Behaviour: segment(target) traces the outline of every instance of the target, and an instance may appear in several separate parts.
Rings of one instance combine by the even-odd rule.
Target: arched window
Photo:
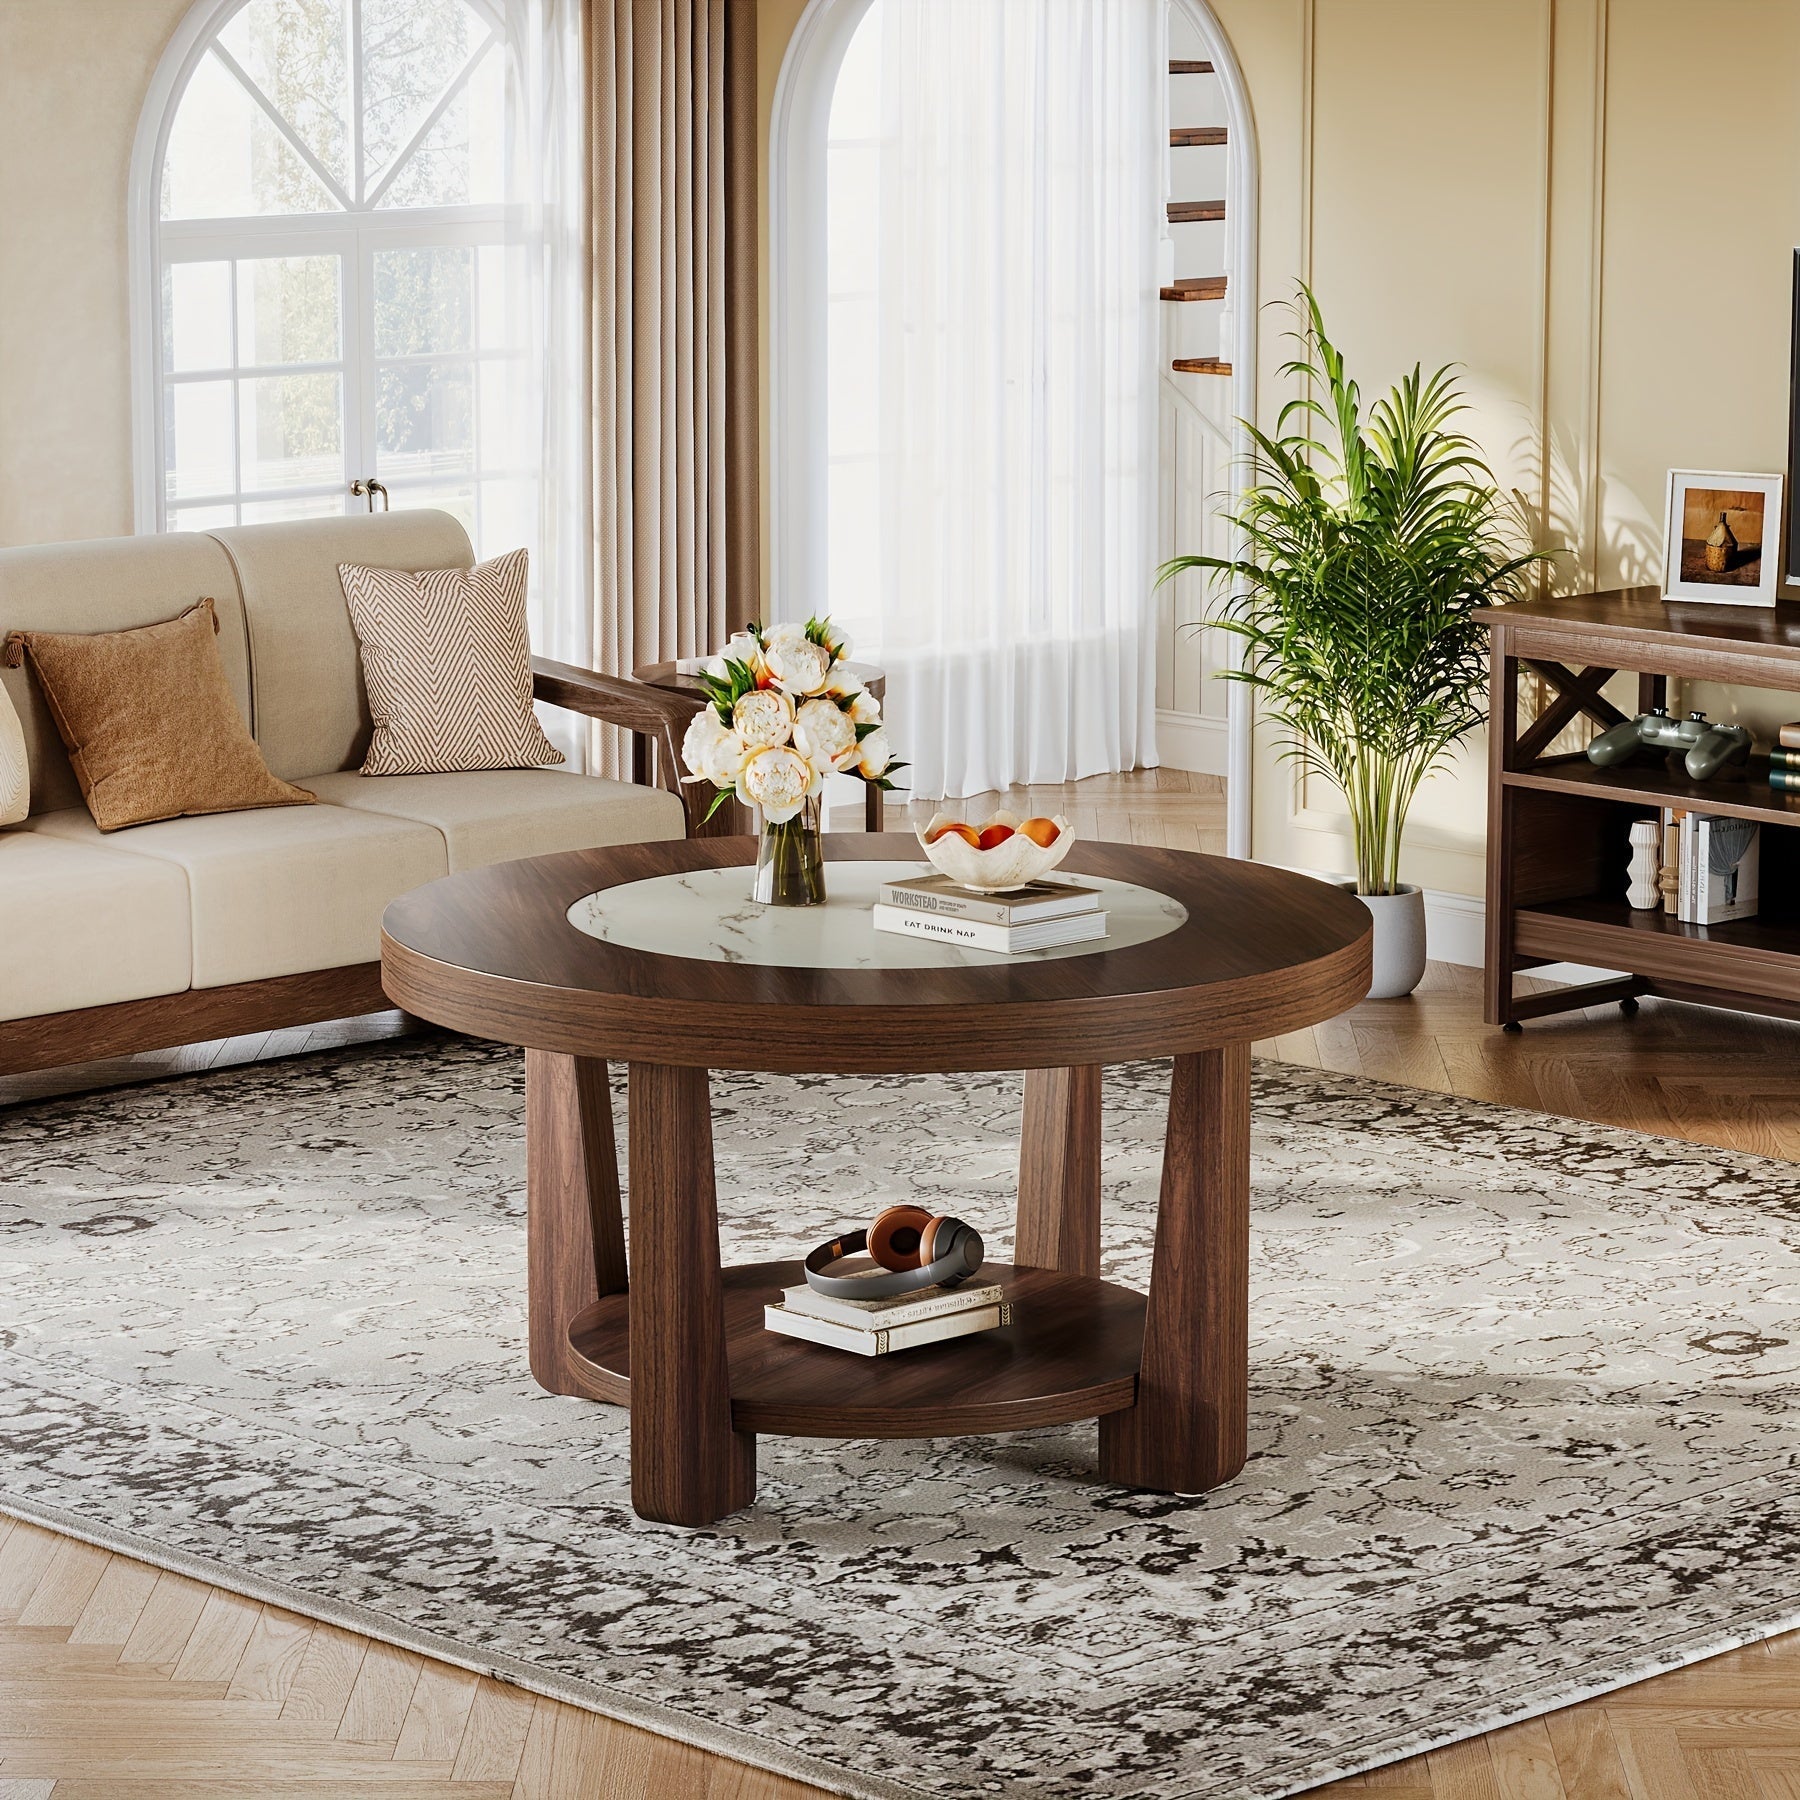
[[[508,368],[521,354],[521,322],[504,254],[511,156],[505,0],[201,0],[165,56],[140,127],[134,217],[138,327],[137,487],[139,529],[198,529],[362,508],[350,485],[374,477],[399,505],[439,505],[461,516],[478,541],[531,536],[518,512],[519,421]]]
[[[890,674],[889,703],[922,794],[967,793],[983,784],[1059,780],[1155,759],[1229,774],[1230,844],[1247,851],[1249,714],[1241,688],[1204,679],[1231,646],[1184,630],[1206,611],[1197,582],[1145,609],[1156,563],[1176,548],[1231,548],[1217,504],[1255,408],[1255,152],[1247,92],[1206,0],[1062,0],[1052,9],[902,0],[810,0],[793,33],[774,96],[770,145],[770,603],[785,618],[828,609]]]

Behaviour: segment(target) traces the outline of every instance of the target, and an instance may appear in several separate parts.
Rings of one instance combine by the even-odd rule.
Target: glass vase
[[[777,824],[761,816],[759,847],[752,896],[758,903],[782,906],[811,906],[824,904],[826,898],[822,838],[822,793],[809,797],[794,816]]]

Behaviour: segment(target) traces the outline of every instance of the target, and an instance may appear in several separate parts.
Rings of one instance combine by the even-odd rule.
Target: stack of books
[[[1687,924],[1711,925],[1754,916],[1759,908],[1760,826],[1737,819],[1710,816],[1687,809],[1665,808],[1663,812],[1662,876],[1660,881],[1665,909]]]
[[[875,929],[1005,953],[1022,953],[1106,937],[1107,921],[1099,890],[1082,884],[1044,879],[1002,894],[985,894],[960,886],[945,875],[934,874],[885,883],[873,911]]]
[[[1800,721],[1783,725],[1779,728],[1777,745],[1771,750],[1769,760],[1769,779],[1771,787],[1785,791],[1800,791]]]
[[[931,1286],[909,1294],[870,1300],[826,1296],[805,1285],[783,1289],[781,1303],[765,1306],[765,1325],[771,1331],[871,1357],[988,1331],[1011,1323],[1012,1311],[999,1284],[974,1282],[952,1289]]]

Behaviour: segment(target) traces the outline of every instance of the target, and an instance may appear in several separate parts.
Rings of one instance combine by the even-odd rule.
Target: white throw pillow
[[[543,733],[531,706],[533,689],[526,621],[527,552],[520,550],[473,568],[405,572],[340,564],[340,576],[359,644],[373,723],[372,741],[360,773],[371,776],[552,766],[565,760]]]
[[[14,706],[4,687],[0,685],[0,828],[22,822],[28,816],[30,795],[29,770],[22,727]]]

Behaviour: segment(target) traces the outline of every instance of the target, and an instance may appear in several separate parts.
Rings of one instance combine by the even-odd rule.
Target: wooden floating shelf
[[[1674,806],[1709,814],[1800,827],[1800,794],[1771,788],[1768,784],[1768,759],[1754,756],[1744,768],[1724,770],[1706,782],[1692,780],[1676,765],[1632,762],[1603,769],[1579,755],[1542,762],[1527,770],[1504,770],[1502,780],[1505,786],[1608,800],[1640,806]]]
[[[1172,285],[1163,287],[1160,291],[1161,300],[1179,302],[1212,301],[1224,299],[1227,289],[1227,277],[1221,275],[1195,278],[1178,278]]]
[[[1178,358],[1173,361],[1172,368],[1176,372],[1216,376],[1228,376],[1232,374],[1232,363],[1218,358]]]
[[[1102,1280],[989,1261],[982,1269],[982,1281],[1000,1283],[1017,1310],[1009,1327],[873,1358],[776,1334],[763,1325],[763,1307],[805,1277],[798,1261],[728,1266],[722,1273],[732,1423],[736,1430],[808,1436],[902,1438],[999,1432],[1095,1417],[1134,1405],[1146,1304],[1141,1294]],[[568,1331],[578,1376],[593,1398],[630,1405],[629,1295],[608,1295],[576,1316]]]
[[[1170,61],[1169,70],[1170,75],[1197,75],[1214,73],[1214,64],[1209,60],[1178,59]]]
[[[1228,141],[1228,129],[1222,126],[1173,127],[1170,132],[1170,147],[1224,147]]]
[[[1167,218],[1170,223],[1221,222],[1225,216],[1225,200],[1205,201],[1170,201],[1167,206]]]

